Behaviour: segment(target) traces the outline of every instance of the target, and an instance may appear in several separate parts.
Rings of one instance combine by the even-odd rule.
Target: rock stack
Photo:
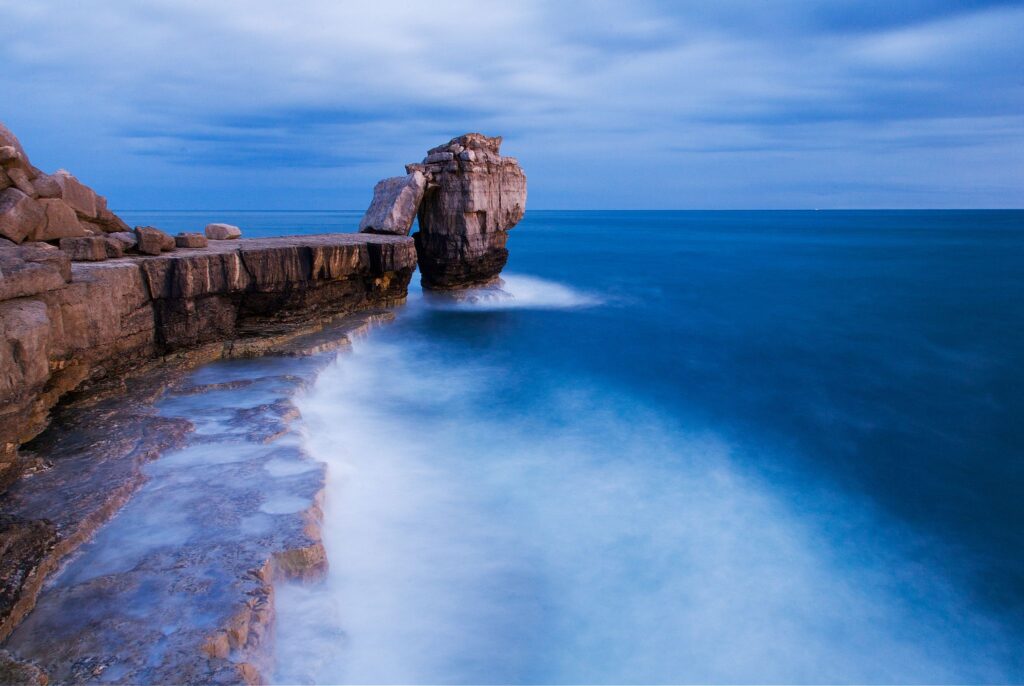
[[[126,231],[130,228],[107,207],[106,200],[65,170],[60,170],[53,174],[44,173],[32,165],[19,141],[7,127],[0,122],[0,237],[15,244],[20,244],[26,241],[57,241],[67,238],[82,238]]]
[[[407,176],[384,179],[375,186],[373,200],[360,225],[360,232],[407,235],[415,217],[419,219],[419,230],[414,236],[423,286],[432,289],[449,289],[484,284],[496,279],[507,261],[507,233],[524,215],[526,199],[526,176],[515,158],[500,156],[501,138],[468,133],[430,150],[423,162],[406,165]]]

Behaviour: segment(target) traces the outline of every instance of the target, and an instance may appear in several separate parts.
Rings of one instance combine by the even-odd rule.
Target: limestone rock
[[[28,178],[28,174],[23,168],[17,167],[9,167],[6,171],[8,177],[19,190],[31,197],[35,197],[37,194],[35,187]]]
[[[426,189],[426,177],[422,172],[415,170],[402,177],[395,177],[382,180],[376,184],[372,202],[361,221],[359,229],[361,233],[383,233],[399,235],[408,235]]]
[[[207,238],[214,240],[224,240],[237,239],[241,237],[241,229],[237,226],[221,223],[210,223],[205,228],[205,234]]]
[[[64,238],[60,239],[60,249],[68,254],[69,258],[73,261],[101,261],[108,258],[106,238],[91,236],[84,237]]]
[[[12,187],[0,191],[0,235],[16,243],[20,243],[28,237],[36,232],[45,221],[45,213],[43,207],[37,202],[20,190]]]
[[[43,207],[45,216],[44,221],[32,235],[32,240],[39,241],[47,241],[70,237],[80,237],[88,235],[80,223],[74,210],[68,205],[58,198],[38,199],[39,204]]]
[[[486,283],[495,279],[507,261],[507,232],[524,216],[526,200],[526,177],[515,158],[500,156],[501,139],[471,133],[453,139],[447,144],[431,150],[422,165],[429,181],[418,215],[419,231],[414,235],[423,284],[427,288],[447,289]]]
[[[13,147],[15,151],[25,163],[30,164],[24,149],[15,135],[0,121],[0,146],[4,147],[8,146]]]
[[[175,246],[173,238],[159,229],[149,226],[143,227],[136,227],[135,232],[137,239],[137,249],[139,253],[150,255],[158,255],[164,251],[173,250]]]
[[[116,239],[110,238],[108,234],[97,238],[98,238],[104,242],[105,251],[108,258],[121,258],[124,254],[124,246],[122,242]]]
[[[62,191],[61,186],[52,175],[44,174],[40,174],[31,181],[36,191],[38,198],[42,199],[47,198],[60,198]]]
[[[137,246],[138,242],[136,234],[131,231],[125,231],[121,232],[110,233],[105,236],[112,240],[114,240],[120,243],[124,252],[132,250]]]
[[[202,234],[196,233],[182,232],[173,237],[177,247],[186,248],[204,248],[208,246],[208,239]]]
[[[0,302],[10,299],[24,297],[62,288],[71,280],[70,260],[65,253],[45,244],[27,243],[17,247],[0,247]]]
[[[76,177],[64,170],[59,170],[52,176],[61,189],[61,198],[81,216],[94,219],[97,215],[97,204],[95,192],[80,182]]]

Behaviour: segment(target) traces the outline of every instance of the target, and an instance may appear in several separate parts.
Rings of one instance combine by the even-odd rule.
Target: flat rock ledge
[[[416,265],[412,238],[353,234],[322,235],[218,241],[203,249],[182,249],[156,256],[130,256],[92,263],[70,263],[64,251],[33,246],[0,248],[0,490],[0,641],[4,640],[32,610],[48,576],[115,514],[144,482],[140,466],[182,443],[192,427],[188,421],[149,412],[137,388],[148,388],[157,395],[184,370],[218,359],[319,352],[337,346],[337,318],[402,303]],[[266,584],[296,554],[273,557],[260,583]],[[222,676],[197,676],[198,681],[241,679],[228,663]],[[84,672],[63,672],[62,681],[95,681]],[[0,669],[22,669],[3,658]],[[225,653],[217,638],[211,650],[217,655]],[[135,401],[106,403],[135,394]],[[44,434],[55,410],[57,424]],[[240,680],[253,680],[259,669]]]
[[[129,256],[92,263],[70,263],[64,251],[34,246],[0,248],[0,411],[0,492],[18,477],[24,466],[16,448],[44,430],[50,409],[70,392],[84,393],[169,357],[207,360],[233,354],[259,354],[259,347],[279,336],[344,313],[394,304],[404,300],[415,265],[415,249],[411,238],[368,234],[326,234],[318,235],[211,242],[206,249],[180,249],[157,256]]]
[[[122,394],[60,405],[50,427],[27,447],[39,455],[34,474],[17,482],[0,503],[0,520],[8,524],[0,571],[6,584],[0,596],[9,626],[21,619],[0,650],[0,682],[27,683],[265,683],[273,670],[274,588],[277,581],[317,581],[327,570],[320,530],[325,468],[302,451],[293,396],[314,381],[320,370],[335,358],[327,353],[350,344],[352,337],[392,314],[383,310],[336,317],[320,329],[277,339],[261,350],[269,356],[256,363],[237,358],[215,362],[191,371],[176,365],[129,379]]]

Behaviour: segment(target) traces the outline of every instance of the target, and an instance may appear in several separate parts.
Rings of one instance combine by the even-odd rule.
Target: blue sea
[[[1024,211],[676,212],[531,212],[511,233],[504,284],[455,298],[423,295],[416,279],[395,321],[374,329],[326,370],[300,401],[307,449],[330,468],[324,531],[332,571],[321,586],[284,586],[278,594],[277,681],[292,683],[1022,683],[1024,667]],[[130,223],[197,231],[210,220],[237,223],[248,236],[356,230],[361,212],[122,212]]]

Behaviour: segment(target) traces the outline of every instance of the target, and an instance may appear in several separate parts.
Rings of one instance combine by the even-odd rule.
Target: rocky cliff
[[[326,235],[212,242],[207,249],[183,249],[157,256],[132,256],[92,263],[71,263],[63,251],[46,245],[0,248],[0,382],[0,485],[8,485],[21,471],[16,447],[39,433],[46,425],[49,411],[63,395],[138,370],[169,355],[186,354],[212,344],[217,356],[245,346],[248,340],[266,340],[335,315],[403,300],[416,261],[412,240],[404,237],[349,234]]]
[[[361,224],[361,232],[407,235],[414,219],[418,218],[419,230],[414,236],[423,287],[435,289],[451,289],[487,283],[498,277],[507,260],[507,232],[523,218],[526,201],[526,176],[515,158],[500,156],[501,138],[469,133],[430,150],[422,162],[406,166],[407,176],[382,180],[375,188],[373,201]]]

